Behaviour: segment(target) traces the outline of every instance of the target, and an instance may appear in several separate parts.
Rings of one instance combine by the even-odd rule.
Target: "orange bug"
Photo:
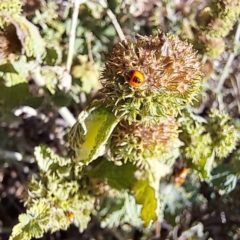
[[[67,215],[68,218],[71,223],[73,223],[74,219],[75,215],[74,217],[74,213],[70,212],[68,212]]]
[[[187,175],[188,170],[186,169],[188,168],[184,167],[182,169],[174,174],[174,178],[175,186],[180,186],[185,182]]]
[[[124,73],[124,75],[129,84],[134,87],[138,87],[142,85],[144,82],[144,77],[142,73],[140,71],[136,70],[126,70]]]

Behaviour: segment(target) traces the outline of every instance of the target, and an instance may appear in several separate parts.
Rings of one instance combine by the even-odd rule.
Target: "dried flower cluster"
[[[236,0],[211,0],[207,6],[199,13],[198,19],[198,24],[199,28],[196,37],[196,41],[195,45],[197,49],[201,50],[207,55],[215,58],[220,55],[224,51],[225,47],[225,43],[223,39],[229,32],[238,19],[240,14],[240,1]]]
[[[147,127],[145,125],[137,123],[136,122],[130,125],[127,121],[123,120],[115,129],[112,135],[111,140],[110,148],[112,157],[116,160],[121,160],[134,162],[138,166],[146,167],[146,159],[155,157],[158,158],[164,154],[165,154],[175,147],[173,144],[178,137],[178,130],[177,132],[178,125],[174,119],[167,119],[157,124],[153,124]]]
[[[102,74],[101,80],[103,87],[102,92],[105,93],[105,104],[110,107],[116,116],[120,116],[123,119],[115,129],[110,140],[110,149],[111,155],[114,160],[132,161],[137,165],[146,168],[150,159],[158,159],[161,163],[165,163],[171,166],[173,161],[165,155],[177,148],[178,134],[178,125],[175,120],[176,115],[191,102],[199,92],[201,83],[202,74],[200,70],[200,63],[196,52],[188,42],[182,41],[177,37],[159,32],[158,36],[149,36],[151,37],[137,35],[136,43],[128,40],[122,42],[115,46],[106,59],[106,64]]]
[[[129,122],[140,121],[143,123],[157,123],[161,117],[174,117],[180,110],[186,106],[186,103],[191,102],[199,92],[200,85],[202,74],[200,70],[200,63],[196,51],[194,51],[191,45],[186,42],[180,40],[175,36],[166,36],[161,32],[156,36],[137,36],[137,42],[128,41],[124,41],[115,46],[107,58],[106,64],[102,74],[101,80],[103,87],[102,91],[106,94],[105,102],[107,106],[111,106],[115,114],[120,115],[124,114],[124,118]],[[131,86],[126,80],[124,73],[128,70],[138,70],[143,74],[144,82],[140,87]]]
[[[181,132],[179,135],[180,140],[184,143],[180,150],[182,155],[187,163],[188,167],[192,167],[200,171],[203,177],[208,177],[210,173],[212,166],[212,162],[214,158],[222,159],[227,157],[235,148],[238,142],[237,131],[236,127],[232,124],[231,119],[228,114],[216,109],[211,109],[211,110],[206,121],[198,121],[190,116],[186,116],[179,120],[181,127]]]

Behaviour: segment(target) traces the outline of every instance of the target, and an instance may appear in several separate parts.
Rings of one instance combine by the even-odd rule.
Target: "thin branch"
[[[219,92],[222,88],[227,77],[229,73],[229,69],[237,53],[236,48],[237,45],[239,41],[240,35],[240,24],[239,22],[235,36],[234,43],[234,51],[229,55],[228,59],[224,68],[216,89],[216,92]]]
[[[29,163],[34,163],[34,157],[30,156],[22,155],[21,153],[17,152],[9,151],[2,149],[0,149],[0,160],[9,161],[13,161]]]
[[[161,222],[160,221],[156,221],[156,226],[155,235],[160,237],[161,235]]]
[[[23,158],[22,154],[18,152],[14,152],[0,149],[0,158],[6,160],[11,160],[22,161],[23,159]]]
[[[125,40],[125,36],[120,25],[117,20],[116,16],[115,15],[111,10],[112,9],[109,9],[105,0],[99,0],[99,4],[100,3],[102,7],[106,9],[107,14],[111,20],[116,30],[121,41]]]
[[[68,124],[71,128],[76,122],[76,119],[72,114],[67,107],[62,107],[58,109],[58,112],[62,117]]]
[[[71,68],[74,52],[74,47],[76,34],[77,22],[78,18],[79,8],[82,3],[86,2],[86,0],[73,0],[74,2],[74,6],[73,10],[72,19],[71,27],[69,37],[69,47],[67,61],[66,68],[69,73]]]
[[[94,61],[92,51],[91,43],[92,39],[92,33],[89,33],[87,38],[87,42],[88,54],[89,60],[93,65]]]

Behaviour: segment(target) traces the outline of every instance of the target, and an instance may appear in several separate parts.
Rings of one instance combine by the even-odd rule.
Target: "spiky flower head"
[[[196,48],[200,50],[203,53],[212,58],[216,58],[217,57],[223,53],[225,49],[225,43],[223,39],[221,38],[214,38],[210,36],[207,32],[200,32],[196,34],[196,36],[197,44],[195,44]]]
[[[227,36],[239,18],[240,12],[240,0],[210,0],[207,6],[199,12],[198,17],[198,32],[196,36],[196,41],[194,44],[195,48],[200,50],[204,52],[208,56],[213,58],[217,57],[224,52],[225,48],[225,43],[223,38]]]
[[[157,158],[163,163],[169,163],[166,161],[170,160],[166,157],[166,153],[167,153],[174,148],[175,142],[178,137],[178,125],[174,119],[168,119],[166,118],[159,123],[146,126],[135,121],[131,126],[127,121],[123,120],[120,123],[115,129],[112,135],[110,142],[110,146],[111,154],[114,160],[118,160],[126,162],[130,161],[139,166],[146,168],[148,167],[147,161],[152,158]]]
[[[213,141],[213,147],[217,156],[221,158],[225,157],[234,150],[236,146],[238,141],[237,130],[235,126],[231,123],[231,119],[230,116],[222,111],[215,109],[211,109],[211,111],[209,115],[207,127],[206,126],[207,130],[211,135],[211,137]]]
[[[182,119],[180,117],[179,121],[181,124],[181,132],[179,136],[180,140],[185,144],[181,147],[181,152],[183,156],[186,160],[191,160],[187,162],[193,162],[193,164],[198,164],[211,153],[212,149],[211,148],[211,144],[212,142],[210,134],[206,131],[206,129],[203,124],[189,117],[186,117]]]
[[[156,36],[149,36],[151,37],[137,35],[137,41],[125,40],[115,46],[107,57],[105,67],[102,73],[101,82],[103,86],[102,92],[106,93],[105,101],[107,105],[112,107],[115,114],[123,114],[130,123],[139,120],[143,122],[156,122],[162,117],[173,116],[183,108],[189,102],[191,102],[199,91],[202,74],[200,70],[200,63],[196,53],[190,44],[185,41],[181,41],[178,37],[170,35],[166,36],[161,32]],[[138,71],[142,74],[143,80],[139,77],[134,79],[141,82],[134,84],[133,74]]]
[[[206,29],[205,30],[211,37],[216,38],[225,37],[233,27],[236,22],[239,18],[240,12],[240,1],[236,0],[211,0],[209,3],[210,10],[209,13],[209,21],[206,25]]]

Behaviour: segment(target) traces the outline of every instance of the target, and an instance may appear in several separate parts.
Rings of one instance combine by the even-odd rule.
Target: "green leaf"
[[[3,78],[6,83],[8,87],[14,86],[21,83],[25,83],[27,82],[25,77],[17,72],[15,69],[15,67],[10,63],[5,63],[7,64],[0,65],[0,78]]]
[[[4,108],[0,109],[0,121],[3,122],[7,122],[9,124],[14,122],[19,121],[19,118],[17,116],[16,117],[12,111],[12,109],[7,109],[3,107]]]
[[[234,170],[231,165],[225,164],[221,164],[214,168],[212,172],[212,176],[211,183],[221,191],[218,191],[222,194],[226,194],[230,192],[235,189],[237,182],[238,178],[236,174],[234,174]]]
[[[122,193],[124,194],[120,193],[120,196],[116,196],[113,198],[109,197],[105,197],[102,199],[101,206],[100,210],[98,211],[98,215],[101,219],[101,226],[104,227],[108,227],[110,228],[117,227],[122,224],[127,223],[129,223],[137,227],[141,227],[142,223],[141,219],[139,218],[141,206],[137,204],[135,199],[132,195],[127,193],[127,192]]]
[[[68,158],[61,157],[56,154],[49,148],[45,146],[42,145],[38,147],[35,147],[34,152],[35,157],[37,161],[39,167],[42,172],[46,172],[51,171],[55,173],[57,173],[62,176],[68,175],[70,173],[68,168],[66,167],[70,166],[71,160],[72,159]]]
[[[188,159],[188,166],[189,166],[195,169],[199,172],[199,177],[203,179],[206,179],[211,177],[211,173],[213,165],[213,163],[215,159],[215,155],[214,153],[210,153],[212,154],[201,158],[198,162],[190,162]]]
[[[50,208],[45,202],[44,204],[41,200],[37,202],[37,204],[30,208],[27,212],[27,214],[21,214],[19,217],[19,224],[15,225],[13,229],[10,239],[15,240],[22,239],[26,240],[30,239],[34,237],[38,238],[43,236],[44,230],[43,232],[43,228],[40,224],[46,225],[49,221],[49,216],[50,218],[49,212]]]
[[[50,167],[53,162],[51,154],[52,153],[50,149],[45,146],[38,146],[40,147],[35,147],[34,152],[35,157],[38,163],[38,165],[41,171],[46,172],[48,171]]]
[[[56,106],[61,107],[70,105],[70,104],[72,100],[71,96],[68,94],[55,94],[52,98],[53,101]]]
[[[23,228],[24,232],[29,233],[30,233],[32,237],[34,237],[38,238],[42,237],[44,232],[40,225],[39,225],[38,221],[34,220],[33,220]]]
[[[46,55],[44,59],[43,60],[44,64],[47,65],[53,66],[57,65],[61,63],[62,57],[61,49],[58,45],[54,45],[48,44],[48,46],[46,48]]]
[[[42,198],[43,199],[36,200],[34,205],[29,209],[27,210],[27,214],[31,216],[33,220],[31,221],[31,225],[32,224],[38,228],[37,224],[33,221],[37,221],[39,225],[45,226],[49,223],[50,219],[50,207],[49,203],[46,199]]]
[[[136,201],[137,203],[142,205],[141,214],[140,216],[143,221],[145,226],[147,226],[149,225],[151,221],[153,221],[157,220],[157,216],[156,212],[157,208],[157,202],[155,190],[152,188],[147,180],[142,180],[144,181],[139,181],[134,185],[133,189],[135,193]]]
[[[102,159],[104,160],[98,165],[92,169],[86,174],[92,179],[94,178],[101,179],[109,185],[114,188],[118,190],[129,189],[131,189],[134,184],[135,184],[137,180],[134,174],[137,169],[133,164],[129,162],[120,166],[116,166],[114,162],[107,161],[106,159]]]
[[[135,195],[136,203],[142,205],[141,214],[140,216],[146,226],[150,223],[150,221],[156,220],[157,216],[156,213],[157,207],[157,203],[156,194],[159,189],[155,190],[151,185],[151,184],[155,185],[147,180],[137,180],[135,172],[136,174],[137,167],[133,165],[133,164],[129,162],[120,166],[115,165],[115,163],[105,159],[95,168],[90,170],[87,174],[91,180],[95,178],[104,180],[108,184],[112,187],[118,190],[122,190],[124,189],[133,191]]]
[[[35,57],[39,60],[45,53],[45,49],[44,42],[41,37],[37,28],[29,21],[24,17],[19,15],[14,15],[8,20],[15,26],[17,35],[20,41],[21,41],[22,47],[28,57]]]
[[[28,86],[26,83],[20,83],[11,87],[7,87],[2,85],[0,85],[0,95],[1,97],[0,102],[0,106],[1,106],[5,109],[10,109],[14,108],[19,107],[20,104],[23,103],[28,96],[29,95]]]
[[[75,79],[79,78],[80,80],[78,84],[81,85],[81,91],[83,91],[87,93],[90,93],[92,89],[98,89],[100,88],[99,75],[99,71],[100,67],[97,63],[93,63],[88,61],[88,56],[84,55],[80,57],[79,57],[81,63],[73,68],[72,70],[72,74]]]
[[[26,100],[24,101],[24,105],[26,105],[30,107],[35,108],[35,109],[39,107],[43,104],[44,98],[40,97],[28,96]]]
[[[23,231],[21,224],[18,224],[14,226],[10,237],[9,240],[30,240],[31,238],[32,237],[30,233],[28,232]]]
[[[19,217],[19,221],[22,225],[23,226],[28,225],[26,224],[30,224],[29,223],[32,219],[32,217],[26,214],[21,214]]]
[[[29,76],[29,69],[27,65],[28,64],[27,61],[27,57],[24,55],[22,55],[18,57],[19,58],[14,61],[10,63],[12,64],[14,69],[20,74],[26,78]]]
[[[142,205],[141,216],[140,216],[146,226],[150,223],[150,221],[156,220],[157,216],[156,214],[157,206],[157,202],[156,195],[158,191],[158,185],[155,183],[160,181],[152,178],[152,181],[146,180],[138,180],[135,175],[137,168],[136,166],[129,162],[120,166],[116,166],[114,162],[110,162],[105,159],[98,166],[86,173],[92,179],[96,178],[104,180],[108,184],[112,187],[118,190],[124,190],[122,189],[131,190],[135,193],[136,203]],[[152,184],[154,187],[153,189]]]
[[[101,101],[97,101],[92,104],[85,110],[81,112],[76,123],[72,128],[69,133],[69,140],[70,146],[74,152],[76,161],[83,164],[87,164],[94,160],[105,152],[106,143],[111,134],[113,130],[120,120],[120,118],[115,116],[111,109],[105,107]]]

